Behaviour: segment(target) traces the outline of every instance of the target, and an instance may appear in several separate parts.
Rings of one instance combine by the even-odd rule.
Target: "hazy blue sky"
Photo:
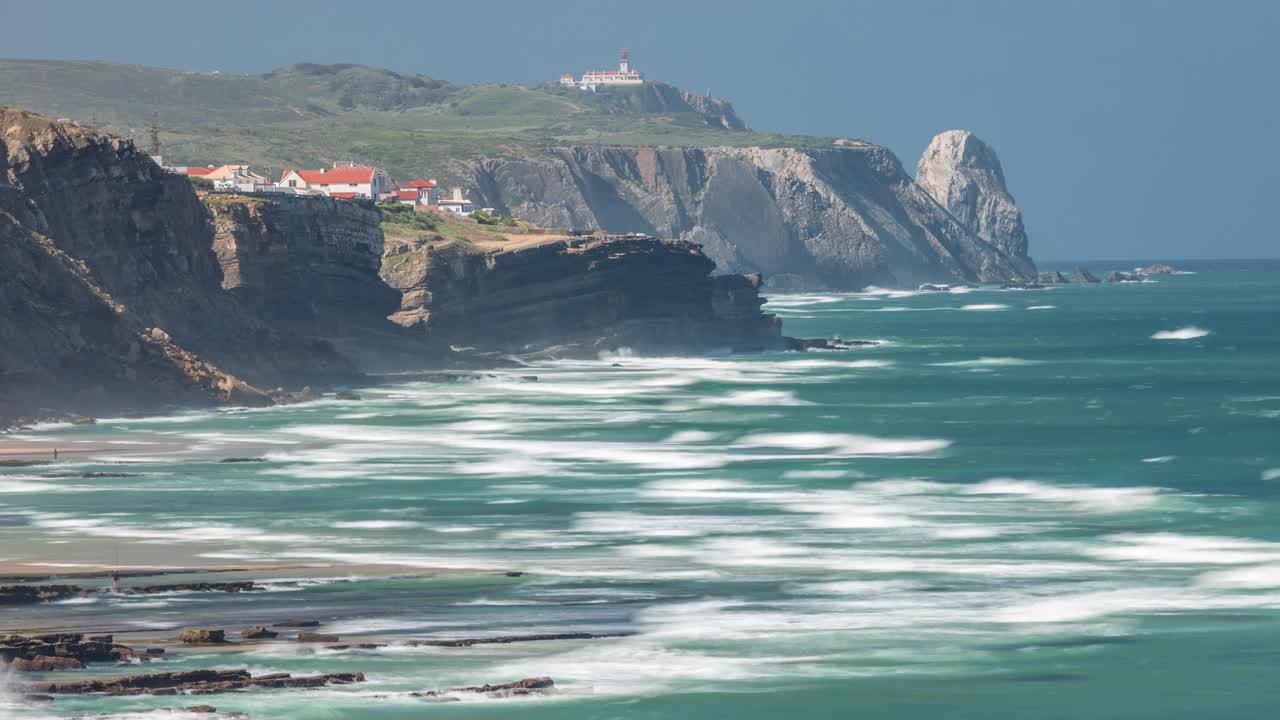
[[[934,133],[961,126],[994,144],[1030,230],[1032,254],[1039,259],[1084,258],[1274,257],[1280,255],[1273,201],[1280,158],[1280,50],[1280,2],[1035,1],[785,1],[655,0],[629,2],[557,0],[353,3],[324,0],[276,1],[100,0],[51,3],[3,0],[5,24],[0,56],[92,59],[249,74],[296,62],[358,62],[464,82],[537,83],[565,72],[612,66],[619,46],[630,47],[634,65],[651,77],[731,99],[754,129],[863,138],[892,148],[910,170]]]

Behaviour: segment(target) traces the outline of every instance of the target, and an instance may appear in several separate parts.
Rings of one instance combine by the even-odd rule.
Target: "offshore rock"
[[[81,587],[69,585],[46,585],[42,586],[24,585],[15,585],[11,586],[0,586],[0,606],[28,604],[65,599],[77,596],[84,592]]]
[[[1007,189],[1002,167],[993,149],[971,132],[964,130],[950,130],[935,136],[918,162],[916,181],[923,189],[980,239],[1014,257],[1026,257],[1028,244],[1021,213]]]
[[[1157,263],[1140,269],[1136,272],[1143,275],[1172,274],[1178,272],[1175,268],[1167,264]]]
[[[1070,282],[1068,278],[1058,271],[1041,271],[1038,275],[1037,282],[1044,284],[1061,284]]]
[[[943,207],[907,174],[897,157],[883,147],[851,142],[827,148],[672,148],[583,146],[550,149],[529,157],[480,159],[457,169],[470,179],[472,195],[479,203],[546,227],[599,228],[612,233],[636,232],[694,242],[726,273],[763,273],[772,288],[794,290],[820,288],[859,289],[868,285],[915,287],[924,282],[1000,282],[1013,277],[1029,277],[1035,268],[1018,242],[993,243],[983,239]]]
[[[1071,283],[1096,283],[1100,282],[1098,278],[1093,275],[1090,271],[1084,268],[1079,267],[1074,269],[1071,279]]]
[[[7,663],[17,672],[43,672],[55,670],[79,669],[92,662],[124,661],[134,657],[132,648],[114,643],[111,635],[91,636],[87,639],[79,633],[66,633],[35,636],[7,635],[0,637],[0,662]]]
[[[465,243],[451,242],[415,250],[410,260],[383,269],[385,279],[404,293],[401,310],[391,318],[405,326],[423,329],[434,341],[484,350],[522,353],[546,350],[550,354],[595,356],[602,352],[626,348],[643,353],[764,350],[782,347],[781,324],[776,317],[761,311],[760,276],[710,276],[714,263],[693,242],[662,240],[636,234],[620,236],[597,236],[541,241],[485,252]]]
[[[191,644],[220,644],[226,642],[224,630],[216,629],[194,629],[181,632],[178,636],[178,640],[184,643]]]
[[[203,669],[127,676],[111,679],[86,680],[63,682],[38,683],[31,686],[31,692],[47,694],[166,695],[188,694],[199,695],[229,692],[253,688],[315,688],[361,682],[365,679],[363,673],[333,673],[315,676],[295,677],[288,673],[253,676],[246,670],[224,670]]]
[[[1110,271],[1105,278],[1105,282],[1110,283],[1133,283],[1142,281],[1140,275],[1136,274],[1128,273],[1117,271]]]
[[[553,691],[555,684],[551,677],[536,677],[503,684],[461,687],[415,693],[410,696],[429,699],[448,700],[449,695],[457,693],[471,693],[482,694],[492,698],[497,698],[543,694]]]

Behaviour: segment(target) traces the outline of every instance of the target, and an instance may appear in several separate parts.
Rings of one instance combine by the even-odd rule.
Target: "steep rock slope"
[[[168,404],[199,405],[214,403],[261,404],[269,402],[262,394],[177,345],[163,331],[147,328],[97,285],[87,268],[8,213],[0,211],[0,266],[5,274],[0,286],[0,419],[0,427],[21,418],[38,416],[42,409],[73,407],[81,413],[151,408]]]
[[[773,316],[761,312],[758,279],[739,275],[710,277],[714,265],[691,241],[664,241],[645,236],[595,236],[582,238],[525,241],[507,249],[483,251],[463,242],[432,243],[399,255],[384,265],[383,276],[404,292],[403,309],[392,318],[406,326],[420,328],[438,342],[510,352],[528,352],[551,346],[560,354],[592,354],[626,347],[644,353],[726,349],[746,351],[781,347],[781,323]]]
[[[205,198],[214,226],[213,247],[222,270],[222,287],[256,309],[277,326],[287,326],[304,335],[331,339],[362,335],[381,324],[399,306],[400,294],[379,278],[384,239],[380,227],[381,215],[372,205],[317,196],[233,196],[212,195]]]
[[[215,253],[209,215],[186,179],[166,173],[128,140],[52,120],[27,112],[0,108],[0,174],[12,191],[0,196],[0,210],[6,210],[88,268],[98,284],[145,325],[164,329],[182,345],[256,383],[291,384],[301,379],[351,377],[354,367],[324,343],[304,340],[288,329],[275,326],[222,288],[222,271]]]
[[[467,166],[480,202],[542,225],[647,233],[697,242],[722,272],[762,272],[773,287],[857,289],[869,285],[910,285],[931,281],[1000,281],[1033,276],[1035,266],[1025,254],[1012,254],[979,238],[908,176],[898,159],[886,149],[856,141],[825,149],[775,148],[665,148],[588,146],[556,149],[528,157],[484,159]]]
[[[964,130],[950,130],[935,136],[918,163],[916,180],[919,185],[980,239],[1012,256],[1026,256],[1028,241],[1020,210],[1007,190],[1002,166],[993,149],[971,132]]]

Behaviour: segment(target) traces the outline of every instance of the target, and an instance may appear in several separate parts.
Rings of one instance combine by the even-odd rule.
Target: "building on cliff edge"
[[[274,187],[301,193],[323,194],[332,197],[378,199],[390,190],[392,183],[387,173],[377,168],[357,165],[353,163],[335,163],[332,168],[316,170],[286,170]]]
[[[643,76],[641,72],[630,67],[628,49],[624,48],[620,52],[619,66],[616,70],[588,71],[579,79],[568,73],[562,75],[559,81],[560,85],[568,87],[576,87],[582,90],[594,91],[600,86],[627,85],[639,85],[643,83]]]

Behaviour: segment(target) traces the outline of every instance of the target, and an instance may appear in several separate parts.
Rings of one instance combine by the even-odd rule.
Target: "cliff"
[[[710,277],[714,263],[689,241],[664,241],[638,235],[531,239],[487,249],[465,242],[449,241],[423,244],[388,257],[382,275],[405,293],[403,307],[392,319],[408,327],[420,328],[438,342],[504,352],[530,352],[553,346],[558,354],[594,355],[624,348],[643,353],[774,349],[782,346],[780,321],[760,311],[759,279],[740,276]]]
[[[213,403],[262,404],[269,402],[264,395],[177,345],[161,330],[148,328],[96,284],[88,269],[7,212],[0,212],[0,264],[5,276],[0,286],[0,417],[0,427],[24,417],[38,417],[42,410],[73,407],[80,413],[115,412],[157,407],[167,404],[200,405]]]
[[[643,233],[692,241],[700,245],[722,273],[763,273],[773,287],[788,289],[815,288],[856,289],[869,285],[910,286],[925,282],[997,282],[1034,277],[1035,266],[1022,248],[988,242],[939,203],[907,174],[898,159],[887,149],[853,140],[822,149],[738,147],[696,148],[607,147],[587,146],[560,148],[513,158],[491,158],[468,163],[465,169],[479,203],[542,225]]]
[[[222,271],[213,247],[213,233],[208,214],[187,179],[166,173],[130,141],[25,112],[0,108],[0,168],[10,192],[0,195],[0,208],[83,264],[98,285],[144,325],[162,328],[182,346],[256,384],[292,384],[302,379],[353,377],[354,365],[323,343],[304,339],[286,327],[277,326],[222,288]]]
[[[1021,214],[1007,188],[1001,163],[992,147],[967,130],[952,130],[937,135],[926,149],[917,166],[917,183],[931,196],[980,239],[1014,257],[1026,257],[1028,242]]]
[[[221,287],[256,310],[274,326],[291,328],[297,334],[341,344],[367,337],[381,326],[393,327],[385,318],[398,308],[401,295],[379,277],[384,240],[380,226],[381,214],[372,204],[312,196],[280,195],[209,195],[205,199],[213,225],[213,247],[222,271]]]
[[[590,105],[591,101],[609,115],[683,115],[695,117],[699,123],[708,127],[737,131],[744,131],[748,129],[746,124],[737,114],[731,102],[725,100],[688,92],[667,83],[652,81],[646,81],[638,86],[603,86],[591,95],[582,95],[579,90],[560,91],[571,100]]]

